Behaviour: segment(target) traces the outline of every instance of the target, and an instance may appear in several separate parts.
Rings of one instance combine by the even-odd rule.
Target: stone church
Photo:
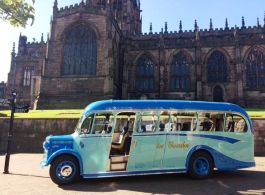
[[[265,107],[265,65],[265,18],[262,26],[257,18],[257,25],[246,28],[243,16],[241,27],[229,27],[228,22],[224,20],[224,28],[214,29],[210,19],[209,29],[199,29],[195,20],[194,29],[187,31],[182,29],[182,22],[180,21],[178,31],[168,31],[167,22],[161,32],[153,32],[151,23],[149,33],[142,33],[142,25],[140,0],[83,0],[78,4],[59,9],[57,0],[54,0],[53,13],[50,23],[50,31],[46,39],[41,35],[41,41],[29,43],[26,36],[20,34],[17,54],[14,45],[11,55],[11,64],[6,85],[6,92],[11,91],[14,87],[17,92],[17,103],[28,104],[34,109],[83,108],[91,102],[104,99],[159,99],[198,100],[236,103],[244,107]],[[10,98],[11,93],[7,93],[5,98]]]

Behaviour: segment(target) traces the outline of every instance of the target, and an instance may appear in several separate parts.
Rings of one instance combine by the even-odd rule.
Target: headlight
[[[45,141],[44,143],[43,141],[43,148],[47,150],[49,149],[49,141]]]

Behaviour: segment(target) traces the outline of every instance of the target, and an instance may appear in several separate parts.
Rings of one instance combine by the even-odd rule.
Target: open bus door
[[[164,148],[165,146],[166,136],[165,132],[159,132],[159,126],[157,123],[158,119],[158,115],[142,114],[137,114],[134,128],[132,138],[130,151],[129,160],[127,167],[128,171],[138,170],[142,170],[161,169],[163,160]]]

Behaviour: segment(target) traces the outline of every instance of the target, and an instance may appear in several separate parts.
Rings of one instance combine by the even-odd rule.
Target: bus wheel
[[[190,176],[194,179],[205,179],[211,176],[211,175],[213,171],[213,167],[214,167],[212,158],[208,153],[204,152],[196,152],[195,155],[194,153],[190,159],[189,168],[188,172]]]
[[[68,184],[72,182],[73,182],[79,178],[79,165],[77,161],[74,157],[67,155],[63,155],[65,156],[61,156],[55,159],[51,164],[49,174],[50,172],[50,176],[53,182],[59,185]]]

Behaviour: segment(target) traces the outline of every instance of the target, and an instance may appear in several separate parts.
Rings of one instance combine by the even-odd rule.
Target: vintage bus
[[[86,107],[72,135],[48,136],[43,144],[44,150],[44,157],[41,163],[42,167],[50,165],[49,173],[53,182],[57,184],[68,184],[81,177],[86,178],[111,177],[122,176],[187,172],[193,179],[204,179],[209,177],[215,168],[219,170],[233,170],[255,166],[254,155],[254,133],[251,120],[244,109],[234,104],[226,103],[195,101],[161,100],[105,100],[92,103]]]

